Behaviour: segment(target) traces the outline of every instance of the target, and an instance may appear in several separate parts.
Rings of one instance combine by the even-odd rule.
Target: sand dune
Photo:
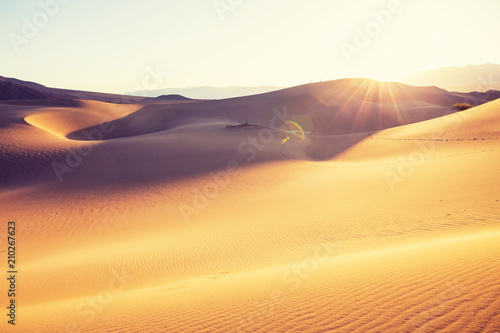
[[[17,331],[29,332],[188,332],[203,331],[276,332],[297,331],[328,332],[500,332],[500,195],[498,191],[500,156],[500,99],[451,115],[449,106],[463,98],[439,89],[351,80],[309,85],[261,95],[218,101],[124,105],[84,101],[72,106],[0,105],[1,176],[0,181],[1,221],[17,220],[18,230],[20,285]],[[300,143],[283,123],[294,118],[306,131],[306,139]],[[246,122],[250,125],[227,128],[225,124]],[[11,329],[2,321],[2,330]]]

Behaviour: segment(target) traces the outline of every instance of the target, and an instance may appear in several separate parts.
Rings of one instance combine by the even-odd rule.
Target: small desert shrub
[[[469,109],[473,107],[475,107],[474,106],[468,103],[457,103],[452,106],[452,107],[454,110],[461,111]]]
[[[244,127],[249,126],[248,121],[247,121],[243,123],[231,124],[226,124],[226,128]]]

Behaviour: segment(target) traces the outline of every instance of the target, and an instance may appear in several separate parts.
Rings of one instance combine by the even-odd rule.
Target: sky
[[[362,77],[385,81],[397,81],[412,73],[424,70],[450,66],[465,66],[471,64],[500,63],[500,44],[496,35],[500,28],[500,0],[457,1],[453,0],[372,0],[368,1],[308,0],[84,0],[26,0],[22,1],[0,0],[0,11],[3,15],[0,21],[0,75],[36,82],[52,87],[116,93],[167,88],[207,86],[271,86],[288,87],[306,83],[350,77]]]

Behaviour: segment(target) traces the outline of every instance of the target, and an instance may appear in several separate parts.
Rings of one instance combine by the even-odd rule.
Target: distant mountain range
[[[450,91],[465,92],[474,92],[472,91],[484,92],[490,90],[500,90],[500,65],[496,64],[485,64],[483,65],[469,65],[465,67],[447,67],[420,72],[410,76],[401,82],[406,84],[418,86],[436,86]],[[202,87],[176,88],[153,90],[142,90],[130,92],[125,95],[152,97],[163,95],[178,94],[193,99],[222,99],[253,95],[275,91],[284,89],[284,87],[267,86],[257,87],[239,87],[237,86],[220,88],[206,86]]]
[[[477,91],[500,90],[500,65],[496,64],[486,64],[482,65],[469,65],[465,67],[447,67],[425,71],[412,75],[402,82],[403,83],[420,86],[437,86],[449,91],[468,92]]]
[[[172,102],[179,103],[204,100],[218,100],[262,94],[268,95],[279,96],[281,92],[288,91],[293,88],[265,87],[232,87],[222,88],[206,87],[170,89],[136,92],[140,96],[113,94],[53,88],[36,83],[12,78],[7,78],[0,76],[0,100],[57,100],[61,101],[82,100],[93,100],[111,103],[126,104],[165,102]],[[420,84],[414,83],[414,85],[423,85],[423,78],[438,81],[426,88],[441,90],[435,86],[444,84],[445,79],[439,74],[444,71],[456,76],[454,82],[473,82],[474,75],[481,75],[490,81],[485,81],[483,86],[478,85],[471,90],[463,88],[468,94],[463,93],[459,90],[448,87],[447,91],[456,91],[455,97],[461,96],[461,98],[486,101],[500,98],[500,91],[491,89],[496,86],[500,89],[499,81],[494,81],[500,75],[500,66],[488,64],[481,66],[469,66],[465,68],[448,68],[422,73]],[[351,90],[344,86],[337,86],[337,93],[344,93]],[[334,81],[324,81],[327,82],[350,82],[363,79],[342,79]],[[303,87],[312,87],[316,84],[307,84]],[[367,79],[366,82],[376,82]],[[497,68],[499,72],[494,72]]]
[[[242,87],[240,86],[224,87],[219,88],[217,87],[204,86],[202,87],[174,88],[154,90],[142,90],[130,92],[125,95],[153,97],[164,95],[178,94],[193,99],[222,99],[238,97],[259,94],[284,89],[283,87],[268,86],[254,87]]]

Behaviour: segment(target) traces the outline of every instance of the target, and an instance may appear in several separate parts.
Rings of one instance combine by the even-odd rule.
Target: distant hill
[[[112,103],[128,104],[155,101],[188,101],[194,99],[198,100],[203,99],[221,99],[259,94],[282,89],[278,87],[229,87],[225,88],[205,87],[179,88],[145,91],[138,91],[124,95],[84,91],[65,89],[47,87],[41,84],[33,82],[20,80],[15,78],[8,78],[0,76],[0,100],[50,99],[70,100],[75,99],[93,100]]]
[[[154,99],[154,100],[163,101],[188,101],[193,99],[188,98],[178,94],[171,94],[169,95],[162,95],[155,98]]]
[[[35,89],[29,88],[31,87],[15,82],[4,81],[2,77],[0,80],[0,100],[15,100],[38,99],[49,99],[54,98],[49,94],[43,93]]]
[[[449,91],[468,92],[477,91],[500,90],[500,65],[496,64],[485,64],[483,65],[469,65],[465,67],[448,67],[425,71],[413,75],[402,81],[407,84],[421,86],[427,86],[434,85]]]
[[[146,99],[143,97],[131,96],[93,92],[54,88],[47,87],[43,85],[29,81],[25,81],[13,78],[8,78],[0,76],[0,100],[15,100],[38,99],[51,99],[68,100],[75,99],[92,100],[104,102],[124,104],[138,103]]]
[[[193,99],[221,99],[239,97],[259,94],[284,89],[281,87],[268,86],[254,87],[224,87],[222,88],[205,86],[203,87],[174,88],[155,90],[144,90],[129,92],[127,95],[154,97],[161,95],[178,94]]]

